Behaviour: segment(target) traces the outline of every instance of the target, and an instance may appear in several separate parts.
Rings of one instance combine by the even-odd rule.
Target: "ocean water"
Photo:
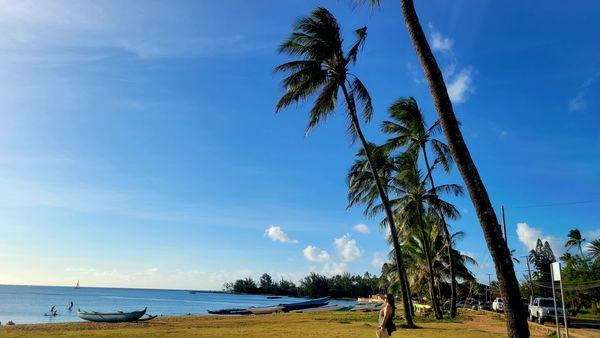
[[[147,313],[155,315],[206,315],[208,310],[216,310],[226,308],[245,308],[251,306],[265,306],[304,300],[299,298],[285,297],[278,299],[267,299],[267,296],[257,295],[242,295],[206,292],[191,293],[183,290],[136,289],[116,288],[83,288],[44,286],[18,286],[0,285],[0,321],[2,325],[11,320],[17,324],[37,323],[70,322],[83,321],[75,315],[77,309],[102,312],[125,311],[130,311],[148,308]],[[54,304],[59,314],[53,317],[44,316]],[[330,304],[350,305],[355,302],[339,300],[333,300]],[[67,305],[72,300],[74,304],[72,311],[67,311]]]

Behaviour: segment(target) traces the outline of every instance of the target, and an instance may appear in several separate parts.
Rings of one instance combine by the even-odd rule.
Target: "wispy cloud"
[[[265,232],[265,235],[269,237],[272,241],[276,241],[284,243],[298,243],[298,240],[292,239],[278,226],[271,225]]]
[[[373,258],[371,262],[371,263],[374,268],[381,269],[382,265],[387,262],[387,258],[384,253],[380,252],[374,252],[373,254]]]
[[[0,7],[0,25],[4,38],[0,43],[0,47],[3,51],[4,59],[16,62],[70,62],[93,61],[107,57],[119,52],[127,53],[141,59],[188,56],[206,56],[245,52],[260,48],[260,43],[249,43],[242,33],[210,31],[209,29],[198,30],[196,19],[192,20],[175,6],[169,6],[165,3],[117,3],[46,1],[41,2],[25,1],[4,1]]]
[[[568,105],[568,109],[570,112],[581,111],[586,109],[588,105],[586,98],[587,93],[589,88],[600,76],[600,71],[586,80],[581,86],[579,90],[575,96],[569,101]]]
[[[451,51],[454,43],[453,39],[444,36],[436,29],[432,23],[429,23],[429,29],[431,37],[431,45],[433,50],[436,51],[448,52]]]
[[[356,224],[353,228],[355,232],[363,234],[369,234],[370,232],[370,228],[365,224],[359,223],[361,224]]]
[[[458,74],[450,77],[448,84],[448,93],[450,98],[453,103],[461,103],[465,102],[469,95],[474,92],[472,77],[472,71],[469,67],[461,70]]]

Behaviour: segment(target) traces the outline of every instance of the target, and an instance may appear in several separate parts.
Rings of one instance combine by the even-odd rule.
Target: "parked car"
[[[479,310],[484,310],[491,311],[492,309],[492,303],[490,302],[484,301],[480,301],[478,307]]]
[[[496,298],[492,303],[492,310],[496,312],[499,312],[504,311],[504,307],[503,302],[501,298]]]
[[[556,301],[556,314],[555,313],[554,302],[553,298],[545,298],[537,297],[539,298],[534,298],[532,304],[530,304],[528,309],[529,315],[529,320],[533,322],[536,319],[538,323],[542,324],[548,319],[554,319],[556,315],[562,317],[563,315],[562,304],[558,301]],[[567,324],[569,321],[567,317]]]

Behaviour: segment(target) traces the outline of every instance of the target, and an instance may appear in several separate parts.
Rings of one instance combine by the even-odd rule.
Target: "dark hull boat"
[[[330,297],[325,297],[321,298],[313,299],[312,300],[294,303],[282,304],[278,304],[283,307],[283,311],[286,312],[297,310],[301,310],[306,309],[319,307],[327,305],[329,303]]]
[[[208,310],[209,315],[210,314],[221,315],[246,315],[251,313],[248,309],[236,308],[229,308],[231,309],[213,310]]]

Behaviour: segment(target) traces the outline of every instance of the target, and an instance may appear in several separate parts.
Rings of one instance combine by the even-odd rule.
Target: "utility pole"
[[[532,279],[530,266],[529,261],[529,256],[521,256],[526,259],[525,260],[528,272],[529,277],[530,295],[530,303],[531,305],[534,293],[533,283]]]
[[[508,246],[507,233],[505,217],[505,212],[504,207],[502,204],[501,209],[502,221],[504,233],[504,236],[505,242],[508,248]]]

